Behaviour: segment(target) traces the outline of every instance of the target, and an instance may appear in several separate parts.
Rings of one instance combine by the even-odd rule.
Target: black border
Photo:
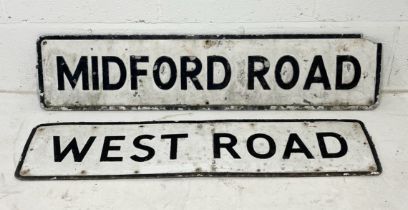
[[[380,175],[382,172],[382,167],[380,162],[373,142],[363,122],[359,120],[351,119],[293,119],[295,120],[285,119],[269,120],[261,119],[253,120],[247,119],[243,120],[231,119],[226,120],[216,120],[194,121],[152,121],[130,122],[72,122],[52,123],[40,124],[33,128],[25,145],[20,159],[15,172],[15,178],[22,180],[84,180],[107,179],[122,179],[145,178],[166,178],[189,177],[313,177],[336,176],[359,176]],[[316,122],[352,122],[360,124],[365,134],[377,167],[377,171],[362,171],[340,172],[321,172],[299,173],[244,173],[212,172],[171,173],[161,174],[137,174],[115,175],[93,175],[71,176],[21,176],[20,173],[30,144],[37,129],[41,127],[60,125],[99,125],[148,124],[167,124],[190,123],[221,123],[236,122]]]
[[[381,43],[377,43],[376,79],[374,95],[374,101],[369,105],[338,105],[332,106],[318,105],[314,106],[306,105],[227,105],[120,105],[112,105],[106,106],[102,105],[86,106],[51,106],[47,105],[44,93],[44,89],[41,44],[45,40],[61,40],[65,39],[72,40],[89,40],[96,39],[109,40],[113,39],[118,40],[144,39],[149,40],[187,39],[356,39],[363,38],[362,34],[261,34],[243,35],[225,34],[223,35],[53,35],[41,36],[37,42],[37,50],[38,58],[37,62],[41,108],[42,107],[47,110],[57,111],[60,110],[84,110],[88,111],[109,110],[113,111],[116,110],[294,110],[345,110],[368,109],[373,109],[378,105],[381,70],[381,55],[382,47]]]

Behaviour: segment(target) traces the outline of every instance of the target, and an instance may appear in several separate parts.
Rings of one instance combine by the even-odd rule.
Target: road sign
[[[216,176],[320,176],[377,175],[381,173],[381,167],[373,144],[362,122],[355,120],[215,120],[213,121],[179,121],[120,123],[54,123],[40,125],[34,128],[26,144],[16,171],[16,177],[20,179],[43,179],[47,180],[62,179],[98,179],[160,177]]]
[[[324,35],[214,35],[192,36],[165,35],[109,36],[44,36],[38,41],[40,94],[43,107],[50,110],[127,110],[150,109],[327,109],[364,109],[373,108],[378,101],[381,55],[381,44],[374,43],[354,34],[343,35],[328,34]]]

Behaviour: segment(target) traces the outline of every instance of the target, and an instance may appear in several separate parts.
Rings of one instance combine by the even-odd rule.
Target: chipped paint
[[[355,120],[321,120],[224,120],[202,121],[158,121],[127,123],[58,123],[38,125],[30,135],[15,173],[16,177],[23,180],[90,179],[167,177],[236,176],[255,176],[259,177],[278,176],[340,176],[363,175],[379,175],[382,169],[373,144],[362,122]],[[80,152],[84,154],[82,158],[70,151],[64,155],[60,152],[73,142],[73,137]],[[168,136],[178,134],[176,145]],[[91,136],[95,137],[89,147],[83,152],[89,143]],[[108,135],[115,140],[106,143]],[[144,135],[142,141],[135,140],[142,134]],[[238,141],[233,144],[232,136]],[[54,137],[58,136],[58,146]],[[37,150],[28,150],[33,146]],[[323,134],[323,140],[318,139]]]
[[[150,36],[146,35],[136,36],[43,36],[38,42],[39,62],[40,96],[43,108],[50,110],[214,110],[263,110],[267,109],[284,110],[339,110],[372,109],[378,105],[381,59],[381,44],[374,43],[354,34],[338,35],[333,34],[319,35],[300,35],[216,35],[192,36],[162,35]],[[72,74],[81,56],[89,57],[87,70],[95,69],[90,65],[92,56],[100,60],[102,55],[116,56],[123,61],[127,72],[124,84],[118,89],[108,90],[102,89],[102,64],[98,64],[98,80],[93,80],[94,74],[88,73],[89,90],[81,90],[84,81],[82,77],[73,78],[71,86],[66,76],[63,80],[65,85],[64,90],[58,90],[56,54],[63,57]],[[356,86],[347,90],[337,89],[336,66],[336,55],[354,56],[361,66],[361,76]],[[230,65],[225,68],[231,70],[231,77],[228,84],[220,89],[208,89],[209,77],[206,57],[215,55],[225,57]],[[284,89],[277,84],[275,70],[278,59],[286,55],[290,55],[297,59],[300,73],[296,83],[291,89]],[[263,85],[258,77],[254,77],[254,89],[249,88],[249,63],[248,56],[262,56],[268,59],[261,64],[269,71],[264,77],[270,89]],[[304,88],[316,57],[321,55],[328,77],[329,89],[324,88],[321,82],[312,83],[310,89]],[[180,56],[185,56],[189,62],[201,61],[203,69],[194,77],[186,77],[186,89],[179,89],[182,83],[180,73]],[[143,56],[149,57],[148,61],[138,63],[138,68],[146,71],[146,75],[137,75],[137,86],[131,88],[129,58],[142,60]],[[287,84],[293,77],[294,67],[286,62],[282,67],[282,81]],[[163,56],[173,59],[176,75],[174,83],[170,82],[173,67],[166,64],[160,66],[154,61]],[[344,83],[351,82],[355,71],[351,64],[347,62],[342,66]],[[225,78],[225,70],[217,64],[214,67],[214,82],[216,83]],[[113,69],[110,72],[113,81],[117,81],[121,76],[115,63],[111,63]],[[155,73],[165,85],[171,83],[170,87],[163,87],[152,78]],[[194,70],[194,64],[187,63],[188,72]],[[259,63],[255,63],[254,71],[258,71]],[[321,77],[318,69],[314,77]],[[198,89],[196,83],[201,84],[202,89]],[[100,85],[95,89],[94,82]]]

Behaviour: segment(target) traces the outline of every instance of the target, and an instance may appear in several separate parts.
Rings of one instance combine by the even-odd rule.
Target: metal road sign
[[[381,167],[373,144],[363,124],[356,120],[217,120],[213,121],[182,121],[119,123],[56,123],[40,125],[34,128],[26,144],[15,174],[18,179],[43,179],[47,180],[60,179],[96,179],[154,177],[217,176],[318,176],[377,175],[381,173]]]
[[[381,59],[381,45],[367,40],[356,34],[340,35],[333,34],[319,35],[304,35],[214,35],[192,36],[165,35],[107,36],[49,36],[41,37],[38,42],[39,70],[39,81],[42,106],[50,110],[105,110],[170,109],[347,109],[364,109],[373,108],[378,100]]]

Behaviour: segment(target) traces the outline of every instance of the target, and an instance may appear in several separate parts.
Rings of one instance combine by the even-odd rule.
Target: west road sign
[[[17,178],[25,180],[84,179],[96,179],[154,177],[218,176],[322,176],[377,175],[381,173],[381,166],[373,144],[362,122],[355,120],[214,120],[212,121],[179,121],[119,123],[65,123],[43,124],[34,128],[25,146],[15,174]]]

